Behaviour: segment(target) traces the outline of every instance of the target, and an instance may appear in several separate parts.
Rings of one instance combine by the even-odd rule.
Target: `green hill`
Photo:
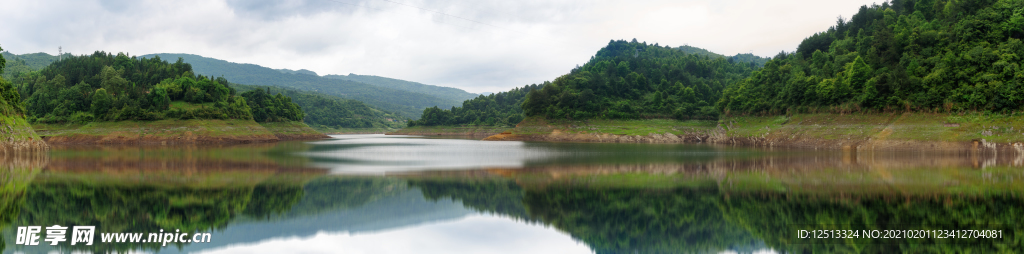
[[[24,60],[25,64],[31,68],[35,70],[41,69],[54,62],[58,62],[58,56],[51,55],[42,52],[36,53],[25,54],[17,55],[6,51],[2,53],[4,58],[9,61],[13,61],[15,59],[20,59]],[[72,56],[69,54],[65,54],[65,57]]]
[[[249,105],[226,86],[228,80],[210,78],[200,75],[193,75],[189,65],[181,62],[169,63],[158,58],[148,59],[130,58],[123,54],[114,55],[98,51],[91,55],[69,57],[49,65],[39,71],[24,75],[14,80],[26,106],[27,117],[31,122],[52,123],[85,123],[95,121],[153,120],[168,118],[193,119],[232,119],[251,120],[252,116]]]
[[[524,119],[521,105],[530,91],[541,89],[545,84],[538,85],[534,84],[499,93],[487,95],[480,95],[476,98],[464,101],[461,107],[453,107],[449,109],[441,109],[436,107],[425,109],[420,120],[410,121],[408,127],[421,126],[446,126],[463,125],[512,127]]]
[[[193,74],[191,65],[181,62],[170,63],[159,58],[137,58],[97,51],[91,55],[66,57],[39,70],[18,76],[14,81],[17,92],[23,99],[27,120],[46,130],[47,141],[70,143],[92,143],[97,142],[122,143],[178,141],[179,137],[198,142],[248,142],[277,140],[272,134],[256,123],[294,122],[303,119],[303,111],[287,97],[256,92],[236,95],[236,91],[228,87],[228,81],[222,77],[216,78]],[[323,136],[298,122],[290,131],[308,133],[310,138]],[[233,130],[246,129],[250,131],[225,131],[224,125],[238,125]],[[191,130],[182,126],[199,128]],[[204,136],[192,138],[193,134]],[[288,135],[295,138],[302,135]],[[113,135],[118,140],[110,140]]]
[[[1021,65],[1024,48],[1024,1],[1014,0],[952,1],[932,0],[896,0],[880,5],[864,6],[849,20],[839,19],[832,28],[810,36],[801,42],[795,52],[781,53],[748,78],[731,84],[717,105],[722,112],[775,114],[809,112],[891,112],[895,111],[942,112],[982,111],[1007,113],[1020,110],[1024,104],[1024,69]]]
[[[717,114],[711,105],[727,82],[739,79],[769,59],[743,53],[730,58],[697,47],[683,46],[674,49],[638,42],[613,41],[590,62],[555,80],[556,88],[546,88],[551,82],[540,85],[532,85],[465,101],[462,106],[449,109],[433,108],[425,109],[420,120],[409,122],[409,126],[447,126],[462,125],[507,127],[515,125],[525,118],[523,106],[528,94],[539,93],[532,103],[533,113],[571,119],[599,117],[606,118],[662,118],[673,117],[682,119],[697,118],[715,118]]]
[[[282,73],[291,74],[301,74],[308,75],[319,76],[318,74],[312,71],[304,69],[297,70],[283,69],[274,69]]]
[[[676,48],[678,50],[685,53],[690,54],[694,54],[704,56],[713,57],[717,58],[718,57],[725,57],[724,55],[718,54],[705,49],[691,46],[687,45],[683,45],[685,46],[680,46]]]
[[[542,89],[531,91],[522,105],[525,116],[544,116],[555,119],[589,119],[593,118],[612,119],[665,118],[688,119],[716,119],[719,113],[711,106],[719,99],[721,91],[728,85],[746,77],[758,67],[753,64],[730,61],[726,58],[637,42],[634,38],[632,42],[622,41],[612,41],[585,64],[556,79]]]
[[[38,148],[46,148],[47,146],[31,127],[24,117],[26,111],[21,101],[21,96],[13,84],[0,76],[0,152],[5,153],[8,149],[19,150],[27,148],[31,149]],[[0,56],[0,72],[4,71],[9,61],[6,61],[5,57]]]
[[[384,131],[403,127],[405,122],[401,116],[376,109],[360,101],[347,99],[329,95],[286,88],[262,86],[255,86],[236,84],[229,84],[239,92],[246,92],[256,90],[266,90],[273,94],[281,94],[288,97],[301,108],[305,115],[303,122],[320,131],[330,133],[355,131],[360,132],[371,131],[367,129]]]
[[[282,87],[306,91],[312,91],[344,98],[358,100],[385,111],[397,113],[404,117],[418,119],[423,109],[436,106],[441,107],[449,107],[460,104],[459,100],[442,99],[431,95],[372,85],[353,81],[327,78],[313,75],[286,73],[292,71],[280,71],[252,64],[241,64],[189,54],[166,54],[162,53],[143,56],[147,57],[158,55],[163,58],[170,59],[182,58],[186,62],[191,64],[197,73],[211,76],[224,77],[235,83],[249,85]]]
[[[757,56],[749,53],[747,54],[738,54],[734,56],[729,57],[709,51],[705,49],[686,45],[675,48],[685,53],[694,54],[716,58],[721,57],[725,58],[731,62],[754,63],[759,67],[763,67],[764,65],[771,58]]]
[[[3,78],[10,80],[19,75],[33,71],[37,71],[58,60],[58,56],[53,56],[46,53],[36,53],[17,55],[7,52],[2,53],[3,58],[7,59],[7,65],[2,74]],[[65,57],[70,57],[70,54],[65,54]]]
[[[369,84],[377,86],[407,91],[426,94],[448,100],[463,101],[475,98],[479,95],[456,88],[427,85],[420,83],[383,77],[367,75],[348,74],[350,75],[324,75],[327,78],[347,80]]]

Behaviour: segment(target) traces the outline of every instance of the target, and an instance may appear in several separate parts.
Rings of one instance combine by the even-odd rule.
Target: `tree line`
[[[542,116],[555,119],[637,119],[644,118],[715,119],[724,114],[774,114],[828,112],[832,113],[913,111],[926,112],[955,112],[972,111],[1006,113],[1020,111],[1024,105],[1024,57],[1024,1],[1010,0],[957,1],[951,0],[894,0],[880,5],[863,6],[848,20],[840,17],[835,25],[802,41],[795,52],[782,52],[769,60],[747,54],[725,57],[703,49],[686,46],[671,48],[632,41],[612,41],[585,64],[556,79],[542,89],[530,92],[521,106],[525,116]],[[428,108],[423,114],[445,116],[450,111]]]
[[[318,93],[361,101],[378,109],[400,115],[404,118],[417,119],[424,108],[439,106],[443,108],[457,105],[468,97],[460,97],[466,92],[455,89],[445,89],[407,82],[384,78],[365,78],[358,80],[347,80],[353,77],[341,76],[318,76],[313,73],[295,74],[251,64],[243,64],[233,63],[221,60],[186,54],[158,54],[167,57],[181,57],[194,67],[193,72],[200,74],[223,76],[235,83],[262,86],[274,86]],[[461,99],[445,99],[449,97],[457,97]],[[444,94],[449,96],[440,96]]]
[[[49,123],[86,123],[94,121],[153,120],[168,119],[236,119],[249,120],[254,119],[254,112],[259,114],[258,122],[284,121],[302,118],[302,112],[290,101],[279,97],[254,95],[249,97],[235,95],[236,91],[228,86],[229,82],[223,77],[214,78],[194,74],[190,65],[179,60],[173,64],[158,58],[143,58],[129,57],[122,53],[115,55],[97,50],[93,55],[72,56],[56,62],[38,71],[21,74],[14,81],[18,93],[23,96],[27,118],[30,122]]]
[[[0,78],[0,114],[7,116],[20,116],[24,115],[25,108],[20,102],[20,95],[13,85],[12,83],[1,77]],[[0,73],[3,73],[6,67],[7,63],[6,59],[0,54]],[[4,51],[1,47],[0,51]]]
[[[404,123],[404,118],[394,113],[387,112],[376,109],[360,101],[342,98],[318,93],[278,87],[252,86],[231,83],[231,87],[243,92],[243,96],[251,91],[265,90],[264,94],[278,94],[288,98],[297,105],[303,113],[302,121],[312,127],[322,129],[357,128],[367,128],[388,129],[401,128]]]
[[[698,54],[692,54],[665,46],[652,45],[634,40],[629,42],[623,40],[612,41],[583,66],[573,69],[570,73],[557,78],[542,89],[530,92],[522,106],[526,116],[543,116],[562,119],[582,119],[597,118],[620,119],[658,118],[693,119],[714,119],[719,114],[712,105],[719,100],[722,91],[728,84],[741,80],[758,67],[755,63],[730,61],[723,57],[714,57]]]
[[[524,119],[521,105],[529,92],[540,89],[548,84],[535,84],[513,89],[509,91],[496,93],[485,96],[481,95],[473,99],[464,101],[462,107],[453,107],[449,109],[442,109],[435,107],[424,109],[423,114],[419,120],[412,120],[408,122],[408,127],[420,126],[459,125],[490,126],[513,126]]]
[[[527,116],[541,115],[554,118],[575,119],[603,118],[618,119],[653,118],[704,119],[716,118],[718,113],[713,106],[719,99],[722,90],[728,83],[740,80],[759,67],[767,59],[745,54],[727,58],[703,49],[686,46],[675,48],[638,42],[634,39],[631,43],[623,40],[609,42],[608,46],[600,50],[589,62],[554,80],[540,85],[533,85],[466,101],[461,108],[442,109],[435,107],[425,109],[420,120],[409,122],[409,126],[463,125],[513,126]]]
[[[864,6],[848,20],[839,17],[835,26],[802,40],[795,52],[781,53],[749,77],[729,86],[716,106],[720,112],[736,113],[773,114],[823,111],[830,112],[848,112],[861,111],[876,112],[909,111],[940,112],[977,111],[1006,113],[1019,110],[1024,106],[1024,70],[1021,65],[1024,54],[1024,1],[998,0],[960,1],[948,0],[894,0],[880,5]]]

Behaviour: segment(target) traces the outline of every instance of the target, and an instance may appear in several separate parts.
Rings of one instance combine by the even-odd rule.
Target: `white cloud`
[[[54,55],[58,46],[76,54],[88,54],[97,49],[141,55],[151,53],[191,53],[237,62],[252,63],[274,68],[309,69],[323,75],[352,73],[392,77],[436,85],[457,87],[472,92],[495,92],[552,79],[585,62],[611,39],[632,39],[672,46],[687,44],[727,55],[750,52],[770,57],[783,50],[793,51],[803,38],[833,25],[838,15],[849,17],[862,5],[872,3],[865,0],[816,1],[810,0],[776,1],[735,0],[565,1],[399,0],[181,1],[69,1],[41,0],[6,2],[0,12],[0,47],[15,53],[47,52]]]
[[[204,252],[205,253],[593,253],[588,247],[567,235],[552,228],[534,224],[526,224],[506,218],[489,215],[473,215],[457,221],[432,224],[388,231],[354,235],[331,233],[321,233],[309,238],[301,238],[275,239],[248,245],[236,245]]]

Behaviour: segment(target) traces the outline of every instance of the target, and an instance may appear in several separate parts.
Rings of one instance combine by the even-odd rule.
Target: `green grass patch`
[[[715,128],[717,122],[709,120],[692,120],[682,121],[667,119],[623,120],[594,119],[588,120],[556,120],[531,117],[520,123],[513,133],[525,135],[548,134],[557,129],[563,132],[573,134],[584,134],[595,133],[619,135],[648,135],[654,133],[661,134],[668,133],[679,135],[689,132],[696,131],[706,131]]]
[[[0,115],[0,143],[7,142],[15,142],[33,140],[40,140],[39,136],[28,123],[25,119],[19,116],[4,115]]]
[[[274,122],[262,123],[258,124],[265,128],[269,131],[275,134],[294,135],[318,135],[322,134],[322,133],[310,127],[304,123],[292,121],[286,122]]]
[[[207,119],[201,120],[194,119],[186,120],[166,119],[155,121],[128,121],[106,122],[94,122],[84,125],[35,125],[39,134],[45,136],[61,136],[84,135],[92,136],[121,135],[128,137],[138,137],[151,135],[155,137],[174,137],[183,135],[190,132],[194,135],[213,137],[225,137],[259,135],[274,135],[269,130],[251,120],[211,120]]]
[[[741,138],[808,139],[831,140],[890,140],[967,142],[984,139],[989,142],[1008,143],[1024,141],[1024,114],[959,113],[949,114],[916,113],[894,114],[861,114],[804,114],[788,116],[737,116],[724,118],[714,121],[658,119],[640,120],[610,120],[604,119],[572,120],[547,119],[535,117],[528,118],[522,122],[513,130],[513,134],[532,135],[545,135],[557,131],[572,134],[583,133],[625,135],[644,135],[669,133],[679,135],[687,133],[721,130],[729,137]]]

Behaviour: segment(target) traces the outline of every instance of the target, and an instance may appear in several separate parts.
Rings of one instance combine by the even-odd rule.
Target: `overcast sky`
[[[15,54],[45,52],[55,56],[58,46],[76,55],[102,50],[140,55],[155,53],[189,53],[241,63],[251,63],[273,68],[308,69],[322,75],[351,73],[389,77],[435,85],[461,88],[472,93],[505,91],[515,87],[551,80],[586,62],[594,53],[613,39],[633,39],[670,46],[689,45],[728,55],[751,52],[761,56],[772,56],[781,51],[793,51],[803,38],[832,26],[838,16],[849,17],[862,5],[871,5],[871,0],[804,0],[782,1],[746,0],[651,0],[647,1],[553,0],[289,0],[272,1],[252,0],[145,1],[133,0],[79,0],[69,1],[33,0],[29,1],[5,1],[0,8],[0,47]]]

